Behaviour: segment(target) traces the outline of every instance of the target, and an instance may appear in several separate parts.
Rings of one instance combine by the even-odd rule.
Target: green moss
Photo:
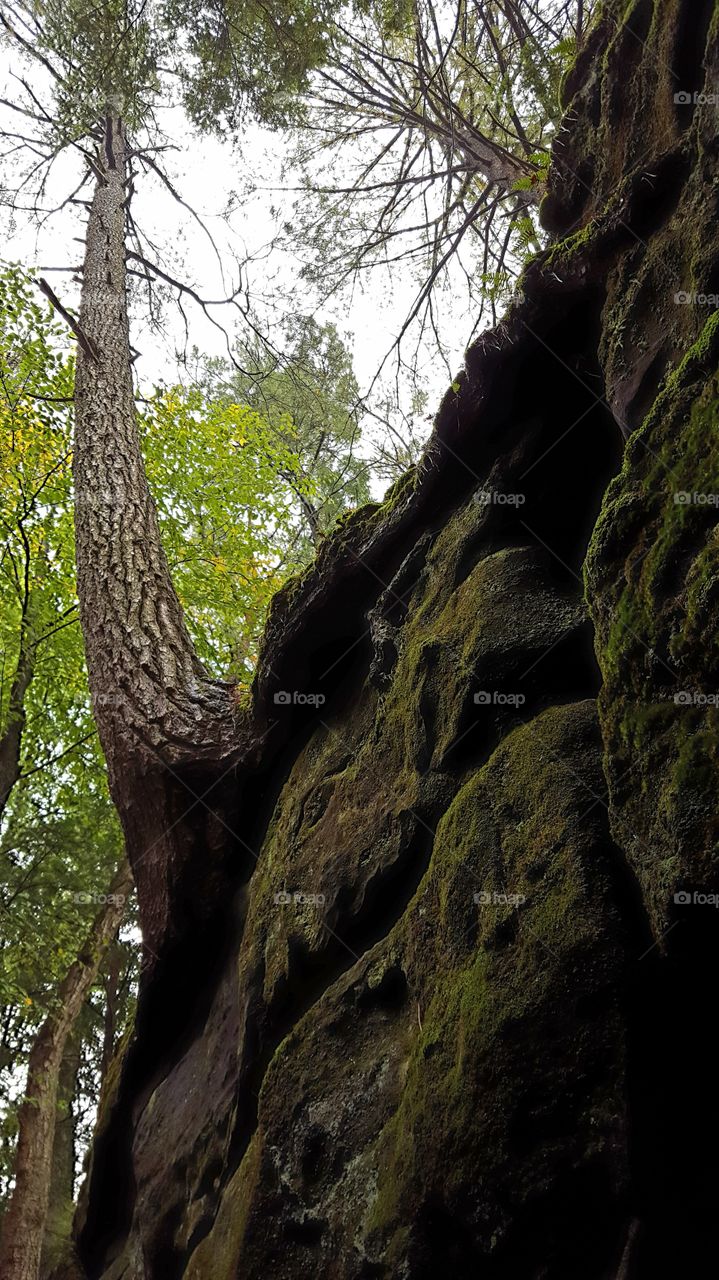
[[[350,539],[358,532],[365,533],[375,522],[375,517],[381,509],[381,504],[370,502],[355,510],[345,513],[339,517],[331,533],[332,540],[336,542],[340,539]]]
[[[134,1023],[132,1020],[125,1030],[110,1061],[102,1083],[102,1089],[98,1107],[98,1112],[95,1131],[95,1142],[97,1137],[105,1128],[118,1095],[125,1058],[134,1035]]]
[[[437,1145],[456,1145],[458,1134],[472,1119],[467,1113],[475,1103],[467,1082],[468,1056],[476,1051],[480,1033],[486,1036],[497,1012],[487,979],[487,959],[481,953],[466,970],[438,977],[436,994],[423,1017],[423,1028],[414,1045],[400,1105],[384,1132],[382,1145],[391,1148],[391,1173],[384,1172],[367,1226],[370,1232],[384,1227],[401,1217],[402,1189],[411,1186],[415,1171],[422,1169],[422,1154],[428,1138],[423,1130],[430,1124]],[[400,1253],[405,1243],[401,1227],[393,1239],[393,1252]],[[430,1075],[433,1082],[442,1079],[442,1090],[432,1105]]]
[[[485,767],[466,783],[439,824],[431,866],[398,934],[412,988],[420,993],[421,1030],[414,1036],[401,1101],[372,1156],[382,1173],[367,1229],[387,1243],[389,1262],[398,1266],[407,1243],[403,1224],[412,1219],[411,1201],[420,1193],[418,1176],[448,1204],[464,1195],[473,1152],[481,1152],[482,1186],[471,1193],[491,1202],[509,1179],[520,1199],[547,1176],[553,1160],[554,1137],[520,1158],[511,1148],[512,1119],[526,1093],[526,1043],[540,1059],[550,1043],[556,1045],[533,1070],[551,1092],[562,1093],[554,1055],[558,1036],[572,1041],[572,1064],[584,1055],[601,1056],[599,1033],[573,1018],[579,990],[604,982],[615,941],[601,902],[601,874],[593,848],[595,819],[582,823],[592,772],[598,769],[598,748],[592,704],[551,709],[508,736]],[[599,1132],[597,1117],[618,1114],[612,1072],[581,1103],[575,1121],[585,1155]],[[523,906],[476,907],[474,892],[497,889],[526,897]],[[502,1211],[496,1206],[490,1218],[501,1225]],[[573,993],[564,1006],[565,989]]]
[[[674,889],[682,880],[709,875],[716,855],[715,780],[719,744],[716,709],[708,702],[675,703],[675,694],[709,696],[719,692],[719,653],[715,644],[719,620],[719,557],[715,533],[716,506],[691,500],[694,494],[719,495],[719,383],[719,314],[712,315],[676,370],[667,379],[648,416],[628,442],[623,469],[609,486],[586,560],[587,597],[595,625],[597,654],[604,682],[600,703],[606,769],[612,785],[612,819],[616,840],[629,851],[658,933],[664,932]],[[687,501],[676,501],[676,495],[690,495]]]
[[[513,1028],[547,1043],[560,1034],[570,1038],[572,1050],[561,1059],[574,1067],[577,1055],[596,1054],[597,1021],[590,1034],[574,1022],[573,1003],[605,977],[605,954],[614,948],[611,923],[602,905],[595,847],[598,808],[585,820],[597,782],[598,748],[593,704],[550,709],[507,736],[486,766],[469,778],[439,824],[430,867],[408,908],[375,959],[375,983],[390,964],[400,966],[414,995],[406,1039],[407,1064],[398,1107],[364,1156],[380,1174],[375,1198],[369,1190],[363,1232],[382,1239],[381,1250],[398,1270],[410,1244],[407,1223],[415,1219],[417,1198],[433,1179],[441,1179],[443,1196],[460,1198],[475,1155],[481,1152],[488,1185],[508,1179],[515,1160],[508,1140],[510,1122],[526,1090],[526,1069]],[[264,1079],[260,1107],[260,1143],[284,1124],[283,1099],[320,1097],[337,1085],[338,1068],[322,1017],[323,1004],[310,1010],[277,1049]],[[313,861],[297,813],[306,815],[313,777],[325,776],[331,760],[318,743],[299,762],[262,857]],[[245,1246],[243,1210],[234,1187],[206,1247],[208,1259],[222,1259],[211,1275],[226,1276],[225,1257],[237,1261]],[[367,797],[355,794],[370,766],[362,758],[365,734],[360,725],[358,756],[336,776],[342,813],[353,804],[364,816],[374,847],[388,838]],[[596,1132],[606,1132],[613,1106],[611,1086],[603,1079],[572,1119],[572,1133],[560,1140],[591,1151]],[[555,1135],[521,1163],[518,1181],[521,1196],[553,1167]],[[528,898],[521,912],[506,904],[482,913],[473,898],[477,891],[504,887]],[[392,1045],[398,1033],[394,1019],[373,1026],[364,1048],[353,1041],[351,1073],[365,1052],[374,1063],[383,1027]],[[417,694],[412,681],[426,639],[413,635],[413,658],[404,658],[404,714],[411,717]],[[392,769],[395,811],[410,799],[394,788],[405,767],[409,786],[414,767],[401,760],[402,742],[395,736]],[[260,938],[269,918],[265,901],[255,897],[248,918]],[[366,747],[372,752],[371,785],[379,796],[384,772],[375,740]],[[347,848],[367,849],[367,839],[353,830],[336,837],[345,861]],[[552,1055],[542,1066],[548,1095],[562,1095]],[[573,992],[557,1025],[556,1005],[567,987]],[[200,1246],[190,1276],[205,1280]],[[317,849],[334,847],[327,830],[319,830]],[[242,1195],[253,1196],[250,1171]],[[350,866],[347,880],[356,885],[357,871]],[[288,806],[289,788],[295,785],[295,802]],[[489,1216],[502,1217],[495,1204]],[[400,703],[392,705],[399,722]]]
[[[48,1214],[44,1231],[44,1243],[42,1257],[42,1275],[49,1275],[62,1267],[66,1267],[75,1260],[72,1232],[75,1205],[70,1197],[62,1204],[55,1205]]]
[[[701,545],[701,533],[710,524],[713,507],[676,501],[676,494],[719,493],[719,439],[715,428],[719,415],[719,395],[713,376],[707,378],[707,365],[719,356],[719,313],[711,316],[698,340],[669,379],[644,423],[629,441],[622,472],[610,483],[586,558],[585,573],[588,601],[597,616],[597,600],[608,577],[617,578],[613,557],[624,546],[629,555],[621,585],[614,592],[610,611],[601,608],[598,655],[606,683],[620,678],[636,646],[650,649],[669,641],[668,618],[675,602],[667,596],[666,584],[684,548]],[[698,609],[712,583],[717,563],[715,548],[708,541],[693,560],[688,611],[682,625],[696,631]],[[683,643],[681,634],[671,636],[671,652],[678,657]]]
[[[417,470],[415,466],[411,466],[389,487],[384,496],[381,509],[386,510],[405,501],[415,489],[417,484]]]
[[[719,312],[714,312],[707,320],[697,340],[688,351],[675,371],[667,379],[663,395],[659,397],[647,419],[646,425],[649,429],[663,414],[671,398],[687,380],[709,364],[715,364],[719,353]]]
[[[589,220],[583,227],[560,240],[548,250],[538,256],[541,261],[542,269],[548,272],[559,272],[560,268],[566,268],[575,257],[587,251],[593,239],[600,228],[599,219],[595,217]],[[549,202],[552,198],[551,193],[543,198]]]
[[[243,1247],[252,1201],[253,1192],[259,1177],[261,1154],[261,1144],[256,1133],[239,1168],[223,1192],[220,1208],[211,1231],[192,1254],[183,1274],[186,1280],[233,1280],[243,1271],[242,1262]]]
[[[683,795],[690,791],[713,802],[715,798],[718,772],[717,767],[719,760],[719,739],[717,735],[717,717],[714,713],[708,726],[703,728],[696,726],[688,717],[685,723],[685,728],[676,758],[671,783],[674,792]]]

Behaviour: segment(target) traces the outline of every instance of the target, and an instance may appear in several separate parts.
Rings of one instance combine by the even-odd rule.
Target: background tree
[[[72,391],[72,363],[63,347],[64,332],[49,317],[29,279],[14,267],[0,273],[0,454],[2,542],[0,546],[0,665],[3,673],[0,754],[3,764],[0,909],[1,1107],[3,1145],[0,1187],[7,1194],[13,1177],[15,1190],[8,1204],[2,1231],[2,1274],[35,1274],[41,1257],[55,1257],[65,1202],[75,1183],[67,1115],[80,1049],[75,1032],[77,1016],[103,959],[102,940],[115,931],[115,907],[107,907],[96,928],[98,944],[91,959],[79,960],[78,940],[86,931],[88,906],[109,883],[123,848],[103,779],[85,680],[74,587],[70,462],[69,403]],[[63,1118],[62,1141],[53,1142],[58,1109]],[[53,1218],[52,1236],[42,1229],[48,1204]]]
[[[309,559],[300,535],[304,508],[320,502],[324,477],[305,474],[298,450],[305,447],[303,435],[287,413],[278,412],[272,420],[242,401],[242,387],[233,388],[238,399],[179,385],[156,392],[142,412],[140,428],[149,482],[157,504],[159,525],[171,572],[199,657],[218,677],[251,679],[257,644],[270,599],[286,577]]]
[[[77,617],[72,570],[72,529],[70,499],[69,409],[72,387],[71,366],[59,353],[59,326],[49,323],[29,281],[14,269],[0,272],[0,429],[3,445],[0,457],[0,583],[5,607],[0,618],[0,818],[21,775],[22,734],[29,732],[37,744],[39,710],[27,725],[32,680],[49,652],[62,660],[65,674],[74,661],[65,634]],[[43,714],[61,718],[73,691],[61,680],[54,691],[54,703],[43,708]],[[30,750],[37,763],[41,752]]]
[[[281,349],[285,354],[282,360],[261,341],[249,339],[240,343],[235,367],[219,360],[210,361],[201,377],[208,397],[226,404],[235,400],[256,408],[270,427],[276,448],[291,448],[296,459],[297,474],[286,479],[296,493],[301,516],[292,545],[287,551],[287,563],[293,567],[301,565],[342,512],[368,500],[370,464],[357,453],[361,432],[360,394],[349,351],[333,323],[321,324],[311,316],[295,315],[286,322]]]
[[[460,292],[464,292],[469,334],[488,315],[494,320],[527,253],[539,247],[542,235],[536,211],[543,192],[551,140],[559,122],[559,81],[575,55],[594,6],[571,0],[548,0],[540,5],[521,0],[403,0],[389,4],[364,1],[335,20],[324,63],[312,72],[294,148],[289,148],[284,178],[291,185],[300,171],[300,192],[279,242],[301,256],[304,276],[324,301],[349,284],[363,283],[369,271],[380,267],[384,278],[413,283],[416,291],[399,338],[418,320],[415,342],[428,338],[442,351],[449,345],[445,334],[456,331]],[[451,290],[452,318],[441,315],[442,285]]]
[[[342,5],[339,0],[276,0],[271,6],[256,0],[165,0],[158,10],[164,28],[177,33],[181,46],[177,67],[183,90],[183,98],[189,117],[204,130],[224,134],[237,133],[249,116],[275,127],[288,124],[297,114],[299,99],[307,84],[311,70],[325,62],[334,20]]]
[[[128,865],[123,861],[76,956],[58,988],[56,1006],[45,1018],[34,1040],[30,1054],[25,1094],[18,1115],[18,1133],[14,1172],[14,1186],[3,1220],[0,1242],[0,1272],[10,1280],[37,1280],[45,1238],[53,1175],[53,1153],[56,1149],[57,1104],[64,1056],[82,1007],[96,979],[107,950],[121,922],[132,885],[132,876]]]

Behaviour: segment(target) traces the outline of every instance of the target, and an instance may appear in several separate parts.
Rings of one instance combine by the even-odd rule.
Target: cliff
[[[717,948],[717,709],[719,320],[718,9],[706,0],[609,0],[563,90],[564,117],[542,210],[552,244],[527,266],[509,314],[467,351],[465,368],[443,400],[424,459],[385,499],[347,519],[305,574],[275,598],[249,708],[237,707],[238,762],[223,775],[185,775],[197,836],[182,865],[167,868],[162,919],[170,920],[144,982],[134,1036],[107,1089],[78,1231],[79,1257],[90,1280],[258,1280],[480,1277],[484,1280],[639,1280],[712,1274],[717,1137],[712,1011]]]

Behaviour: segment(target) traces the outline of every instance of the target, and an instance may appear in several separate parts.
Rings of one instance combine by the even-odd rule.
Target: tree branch
[[[78,322],[60,301],[46,280],[42,277],[37,280],[38,287],[66,322],[76,336],[78,342],[87,356],[97,363],[99,355],[94,345],[82,330]]]

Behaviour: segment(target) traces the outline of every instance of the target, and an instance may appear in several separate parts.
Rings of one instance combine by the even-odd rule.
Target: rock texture
[[[695,298],[719,292],[717,106],[692,96],[719,93],[718,10],[704,0],[609,1],[563,91],[566,113],[542,210],[553,244],[527,267],[507,318],[468,350],[465,369],[443,401],[425,458],[385,499],[347,519],[305,574],[276,597],[250,706],[237,724],[242,763],[223,777],[186,776],[196,795],[196,844],[181,866],[168,868],[166,913],[176,926],[144,985],[134,1036],[107,1091],[78,1229],[78,1255],[90,1280],[258,1280],[477,1277],[483,1280],[638,1280],[715,1274],[716,1039],[712,1025],[719,915],[708,903],[674,897],[717,894],[716,795],[719,587],[716,526],[719,333],[716,310]]]

